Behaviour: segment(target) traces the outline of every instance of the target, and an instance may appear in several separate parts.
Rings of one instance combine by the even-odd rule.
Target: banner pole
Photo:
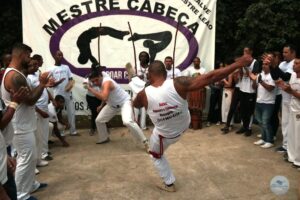
[[[135,72],[137,75],[137,67],[136,54],[136,50],[134,40],[132,40],[133,49],[134,53],[134,60]],[[130,23],[128,20],[128,25],[131,37],[133,36],[132,30],[131,27]]]
[[[99,33],[98,40],[98,62],[101,67],[100,54],[100,35]],[[100,32],[101,27],[101,23],[100,22],[99,30]]]
[[[173,57],[173,80],[175,76],[175,71],[174,73],[175,69],[175,53],[177,40],[177,36],[179,27],[179,23],[177,22],[176,30],[175,35],[174,42]]]

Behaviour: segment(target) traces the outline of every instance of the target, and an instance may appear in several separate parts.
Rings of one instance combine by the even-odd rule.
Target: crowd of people
[[[300,105],[299,64],[300,61],[297,55],[296,48],[292,45],[288,44],[283,47],[282,55],[278,52],[265,52],[259,60],[253,59],[251,64],[233,72],[226,78],[210,85],[211,89],[211,94],[207,126],[210,126],[212,122],[218,125],[222,123],[226,125],[221,130],[223,134],[227,134],[232,130],[234,121],[238,122],[241,121],[241,126],[235,133],[242,134],[247,137],[252,135],[252,124],[257,123],[261,130],[257,135],[259,139],[253,143],[263,148],[269,148],[274,147],[274,142],[278,137],[279,126],[281,123],[282,139],[282,144],[274,150],[283,154],[284,161],[291,162],[293,167],[299,169],[300,144],[297,138],[297,130],[299,134]],[[246,46],[243,53],[252,57],[252,49]],[[218,67],[222,68],[227,66],[220,63]]]
[[[300,169],[300,146],[297,133],[300,129],[300,59],[297,55],[295,47],[287,44],[283,49],[283,62],[280,54],[272,52],[266,52],[261,59],[253,59],[251,47],[244,47],[244,55],[224,64],[218,64],[217,69],[209,72],[202,65],[199,57],[193,58],[193,65],[181,72],[178,68],[173,69],[173,59],[168,55],[163,62],[157,61],[150,62],[150,57],[148,53],[143,51],[139,55],[140,64],[135,71],[130,65],[126,65],[130,87],[133,95],[131,96],[105,72],[104,68],[97,63],[93,63],[91,70],[82,85],[87,90],[86,99],[91,112],[90,136],[98,132],[97,144],[110,143],[107,123],[120,111],[123,124],[129,129],[131,134],[143,145],[147,153],[151,155],[154,165],[164,182],[157,187],[163,190],[175,193],[175,177],[163,152],[172,144],[176,143],[190,126],[191,118],[189,110],[189,93],[202,90],[206,87],[210,87],[210,101],[207,125],[224,123],[225,125],[221,130],[224,135],[228,133],[233,129],[234,118],[241,120],[241,128],[235,132],[249,137],[252,133],[252,124],[257,122],[262,131],[258,135],[260,139],[253,143],[267,149],[273,147],[279,125],[279,114],[281,106],[281,127],[283,138],[282,146],[276,149],[279,152],[285,152],[284,159],[292,164],[296,168]],[[35,175],[39,172],[37,167],[47,166],[53,158],[49,149],[49,136],[55,135],[65,148],[69,146],[65,136],[68,129],[70,136],[80,136],[76,129],[74,104],[72,94],[72,89],[75,84],[72,73],[67,65],[62,64],[63,52],[57,51],[54,56],[54,65],[47,68],[47,72],[42,72],[38,69],[43,66],[43,59],[41,55],[36,54],[31,57],[32,49],[24,44],[17,44],[12,49],[11,54],[4,54],[1,59],[1,80],[0,159],[4,161],[0,163],[0,199],[35,200],[33,192],[47,187],[47,183],[38,182]],[[147,113],[153,124],[154,128],[149,141],[142,131],[147,129],[146,120]],[[62,113],[65,108],[67,114],[66,121]]]

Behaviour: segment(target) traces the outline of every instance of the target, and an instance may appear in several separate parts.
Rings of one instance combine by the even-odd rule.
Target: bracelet
[[[17,108],[19,104],[15,102],[10,102],[8,106],[16,110],[16,108]]]

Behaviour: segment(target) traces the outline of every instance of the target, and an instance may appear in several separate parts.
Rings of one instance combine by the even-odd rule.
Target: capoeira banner
[[[75,85],[72,91],[75,101],[76,114],[80,115],[89,113],[85,99],[86,90],[82,86],[83,79],[90,71],[92,63],[99,62],[102,66],[106,66],[108,74],[127,89],[127,74],[123,67],[129,62],[135,67],[135,57],[139,66],[138,55],[142,50],[148,52],[152,60],[163,60],[167,56],[175,56],[175,66],[182,70],[190,66],[194,57],[198,56],[202,61],[201,65],[208,71],[214,68],[216,0],[71,0],[22,0],[23,29],[23,41],[32,47],[34,53],[42,55],[44,60],[43,72],[54,66],[54,60],[52,56],[57,50],[61,50],[64,54],[63,64],[68,65],[74,75]],[[105,34],[99,36],[98,32],[100,25]],[[132,35],[127,33],[130,24]],[[135,55],[132,41],[134,41],[136,55]],[[173,47],[176,39],[175,53]]]

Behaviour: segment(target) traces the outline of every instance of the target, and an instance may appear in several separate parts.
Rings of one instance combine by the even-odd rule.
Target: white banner
[[[200,57],[202,66],[208,71],[214,67],[215,37],[216,0],[92,0],[61,0],[57,1],[51,0],[22,0],[23,26],[23,42],[33,48],[33,54],[41,54],[44,59],[43,71],[49,70],[55,64],[52,56],[57,50],[61,50],[64,54],[63,64],[68,64],[73,74],[76,82],[73,92],[75,103],[76,115],[89,114],[85,99],[86,91],[82,86],[82,79],[89,73],[92,63],[97,61],[100,53],[100,64],[106,66],[111,77],[128,89],[126,74],[123,68],[128,61],[134,65],[134,52],[132,43],[133,39],[136,47],[136,60],[140,51],[148,51],[153,59],[163,61],[166,56],[173,56],[176,29],[178,28],[177,43],[175,53],[175,66],[182,70],[190,66],[194,57]],[[98,39],[98,30],[100,23],[106,34],[100,36],[100,43]],[[133,35],[125,35],[125,31],[129,31],[128,21],[131,26]]]

